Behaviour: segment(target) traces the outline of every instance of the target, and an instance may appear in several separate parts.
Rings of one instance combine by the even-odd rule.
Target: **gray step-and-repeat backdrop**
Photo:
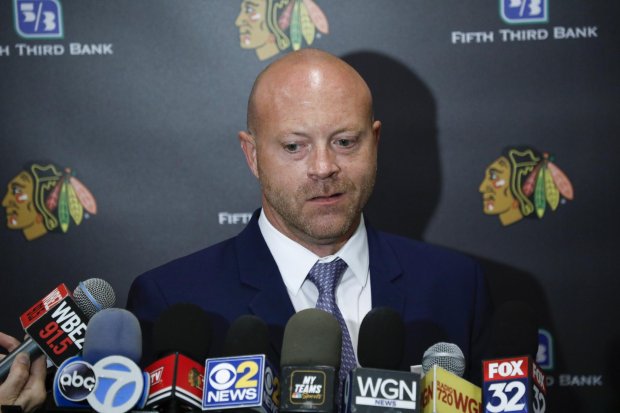
[[[238,233],[259,203],[258,186],[245,165],[236,135],[245,125],[245,104],[253,79],[270,61],[292,50],[312,46],[342,56],[366,77],[376,97],[376,116],[383,121],[378,184],[366,214],[376,227],[459,250],[478,258],[485,269],[496,304],[517,298],[531,303],[541,323],[538,360],[548,373],[552,412],[617,412],[619,323],[618,318],[618,161],[620,123],[618,2],[601,0],[183,0],[3,0],[0,4],[0,178],[5,219],[0,227],[0,290],[2,298],[0,329],[21,336],[18,315],[62,281],[72,288],[82,279],[101,276],[112,284],[123,307],[131,280],[144,271]]]

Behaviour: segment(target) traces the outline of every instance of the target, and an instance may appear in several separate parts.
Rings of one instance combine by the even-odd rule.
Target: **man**
[[[30,412],[42,405],[45,400],[46,394],[45,386],[46,368],[44,356],[31,362],[27,354],[18,354],[11,366],[9,374],[4,382],[0,384],[0,406],[11,405],[21,406],[25,412]],[[5,334],[0,332],[0,347],[4,348],[9,351],[11,351],[19,346],[19,342],[14,338]]]
[[[261,185],[262,207],[238,236],[148,272],[135,280],[129,293],[128,306],[141,320],[146,338],[158,314],[174,302],[191,302],[201,306],[212,315],[215,333],[212,354],[216,354],[229,322],[244,314],[251,313],[263,318],[271,328],[274,351],[278,355],[281,344],[283,327],[294,312],[317,305],[319,290],[308,275],[316,263],[343,261],[347,264],[336,290],[337,304],[355,349],[359,327],[364,316],[372,307],[389,306],[401,311],[407,328],[406,356],[402,367],[420,363],[422,352],[437,341],[452,341],[476,361],[476,347],[488,309],[486,290],[478,266],[471,260],[458,254],[410,240],[376,231],[363,219],[362,210],[371,194],[375,180],[381,123],[373,118],[372,97],[367,85],[355,70],[337,57],[318,50],[305,49],[290,54],[271,64],[257,78],[248,102],[247,130],[238,134],[249,167]]]

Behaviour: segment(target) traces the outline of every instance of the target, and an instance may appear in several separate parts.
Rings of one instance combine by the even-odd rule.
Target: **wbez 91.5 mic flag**
[[[123,309],[113,308],[100,311],[90,320],[84,345],[83,356],[76,356],[64,362],[55,374],[53,390],[55,404],[61,409],[49,411],[68,411],[72,408],[91,408],[100,413],[121,413],[145,406],[149,383],[148,375],[142,372],[137,365],[141,357],[141,333],[139,323],[133,314]]]
[[[232,323],[225,338],[224,347],[224,357],[206,359],[203,399],[203,410],[233,409],[237,412],[249,411],[265,413],[278,413],[280,391],[279,380],[275,368],[269,361],[267,356],[270,351],[268,325],[258,317],[251,315],[245,315],[240,317]]]
[[[464,374],[466,365],[464,355],[456,344],[441,342],[433,345],[423,354],[422,367],[425,374],[422,381],[422,389],[421,393],[423,413],[481,413],[481,388],[460,377]]]
[[[420,374],[403,371],[397,371],[400,367],[403,355],[405,334],[405,328],[400,314],[391,308],[379,307],[370,311],[363,320],[360,327],[358,346],[358,357],[361,367],[354,369],[348,376],[344,392],[343,409],[345,413],[405,412],[413,413],[419,412],[419,390]]]
[[[44,353],[56,367],[67,359],[77,354],[82,350],[88,319],[101,309],[112,307],[115,302],[115,295],[113,289],[106,281],[96,278],[91,278],[78,284],[72,296],[65,284],[61,284],[30,308],[20,317],[20,321],[29,338],[0,362],[0,382],[5,380],[16,355],[22,352],[28,353],[32,360]]]

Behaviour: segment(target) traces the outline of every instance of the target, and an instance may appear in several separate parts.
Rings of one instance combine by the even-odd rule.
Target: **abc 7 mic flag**
[[[93,410],[101,413],[125,413],[136,407],[140,408],[144,406],[148,392],[149,383],[148,378],[132,360],[122,356],[107,356],[93,365],[78,357],[68,360],[59,367],[54,380],[54,397],[57,407],[78,407],[85,408],[85,400]]]

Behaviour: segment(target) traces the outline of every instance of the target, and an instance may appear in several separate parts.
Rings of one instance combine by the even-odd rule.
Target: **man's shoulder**
[[[478,264],[475,259],[464,253],[453,249],[395,234],[381,231],[374,230],[375,244],[385,252],[387,250],[394,254],[398,261],[405,267],[412,266],[419,267],[441,268],[478,271]]]
[[[225,271],[230,271],[232,265],[234,265],[235,250],[233,237],[189,254],[175,259],[147,271],[136,278],[136,282],[147,281],[164,282],[177,281],[181,278],[194,277],[204,277],[210,273],[216,274]]]

